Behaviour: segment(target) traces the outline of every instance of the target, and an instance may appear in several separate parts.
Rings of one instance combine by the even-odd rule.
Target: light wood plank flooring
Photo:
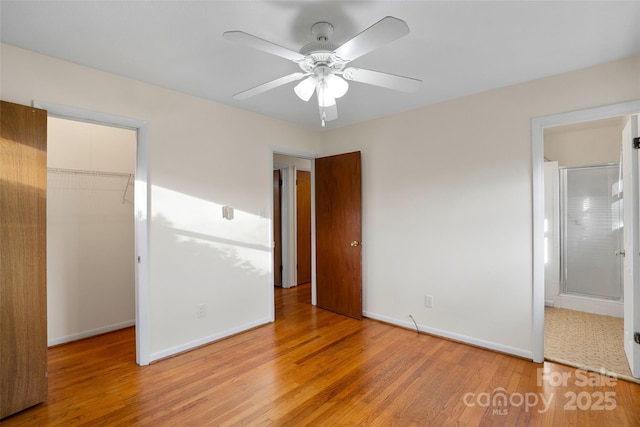
[[[438,426],[515,425],[640,426],[640,385],[611,379],[550,362],[541,364],[406,330],[367,319],[359,321],[334,314],[309,305],[309,285],[290,289],[276,289],[277,320],[273,323],[145,367],[138,367],[134,361],[134,330],[128,329],[49,349],[49,401],[3,420],[2,426],[41,425],[64,426],[128,425],[159,426],[242,425],[313,426],[357,425],[370,426]],[[543,368],[548,371],[540,379]]]

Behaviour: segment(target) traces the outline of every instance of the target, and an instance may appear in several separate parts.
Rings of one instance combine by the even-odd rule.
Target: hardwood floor
[[[288,289],[276,289],[277,319],[274,323],[144,367],[135,366],[133,328],[49,349],[49,397],[47,402],[3,420],[1,426],[44,425],[62,426],[91,425],[199,426],[204,425],[272,425],[301,426],[364,425],[368,426],[517,425],[640,426],[640,385],[588,373],[554,363],[540,364],[406,330],[367,319],[358,321],[310,306],[309,285]]]

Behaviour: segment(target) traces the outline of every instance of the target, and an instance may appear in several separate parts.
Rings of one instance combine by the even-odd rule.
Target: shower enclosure
[[[565,307],[590,311],[599,311],[589,309],[588,305],[595,305],[606,306],[607,302],[616,302],[621,307],[623,283],[623,266],[622,257],[618,255],[623,246],[622,199],[622,191],[619,166],[615,163],[601,166],[573,167],[560,168],[560,236],[561,254],[560,259],[561,273],[560,294],[565,297],[565,304],[573,298],[577,307]],[[601,314],[617,315],[613,307]]]

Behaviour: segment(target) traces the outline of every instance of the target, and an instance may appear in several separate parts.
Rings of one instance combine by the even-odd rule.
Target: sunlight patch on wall
[[[226,260],[236,266],[251,270],[252,274],[266,274],[271,271],[270,248],[267,244],[269,236],[270,219],[234,208],[234,220],[223,219],[223,204],[216,203],[154,185],[152,189],[153,200],[152,215],[155,223],[171,230],[176,242],[180,244],[192,243],[205,246],[225,254]],[[203,250],[193,256],[197,256],[207,252]]]

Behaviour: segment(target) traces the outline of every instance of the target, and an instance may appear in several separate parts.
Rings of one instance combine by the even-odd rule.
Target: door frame
[[[544,129],[551,127],[628,115],[640,113],[640,100],[626,102],[564,113],[533,118],[531,122],[532,142],[532,179],[533,201],[532,224],[533,262],[532,323],[532,353],[534,362],[541,364],[544,360],[544,245]],[[639,306],[634,310],[640,310]]]
[[[148,217],[150,196],[149,173],[148,125],[146,121],[80,109],[44,102],[34,101],[33,106],[47,111],[47,115],[61,118],[135,130],[137,137],[135,185],[136,189],[134,199],[135,253],[138,259],[135,265],[135,305],[136,363],[142,366],[150,364],[150,308],[149,269],[149,224]]]
[[[281,277],[282,287],[286,289],[291,281],[291,269],[289,264],[290,254],[290,245],[288,244],[290,237],[289,229],[288,225],[291,219],[291,214],[289,211],[289,203],[284,203],[290,198],[289,189],[289,170],[287,165],[274,163],[272,170],[279,170],[282,183],[280,191],[281,205],[281,258],[283,267]],[[275,236],[273,236],[273,223],[271,230],[272,254],[275,258],[273,245],[275,241]],[[271,191],[271,202],[270,206],[273,206],[273,191]],[[270,216],[272,223],[273,221],[273,210]],[[275,282],[272,284],[275,286]]]
[[[270,146],[270,164],[269,173],[272,174],[273,169],[278,169],[280,165],[274,162],[274,154],[277,154],[311,160],[311,165],[310,169],[311,177],[311,300],[312,305],[316,305],[316,285],[315,246],[316,242],[315,219],[315,167],[314,160],[322,155],[316,153],[300,151],[288,148],[274,146]],[[272,178],[268,180],[269,188],[269,204],[271,210],[268,218],[273,222],[273,201]],[[275,321],[275,304],[273,292],[269,292],[270,304],[270,315],[271,321]],[[273,230],[273,226],[269,226],[269,233],[270,242],[274,242]],[[272,266],[274,261],[274,254],[273,247],[270,248],[270,261]],[[273,274],[271,274],[270,285],[271,283],[271,290],[274,286]],[[283,254],[288,245],[283,243]],[[286,179],[296,179],[290,176],[288,174]],[[287,247],[286,252],[292,249]],[[290,221],[292,215],[288,215]],[[295,197],[295,194],[289,196]],[[284,194],[282,196],[284,201]]]

